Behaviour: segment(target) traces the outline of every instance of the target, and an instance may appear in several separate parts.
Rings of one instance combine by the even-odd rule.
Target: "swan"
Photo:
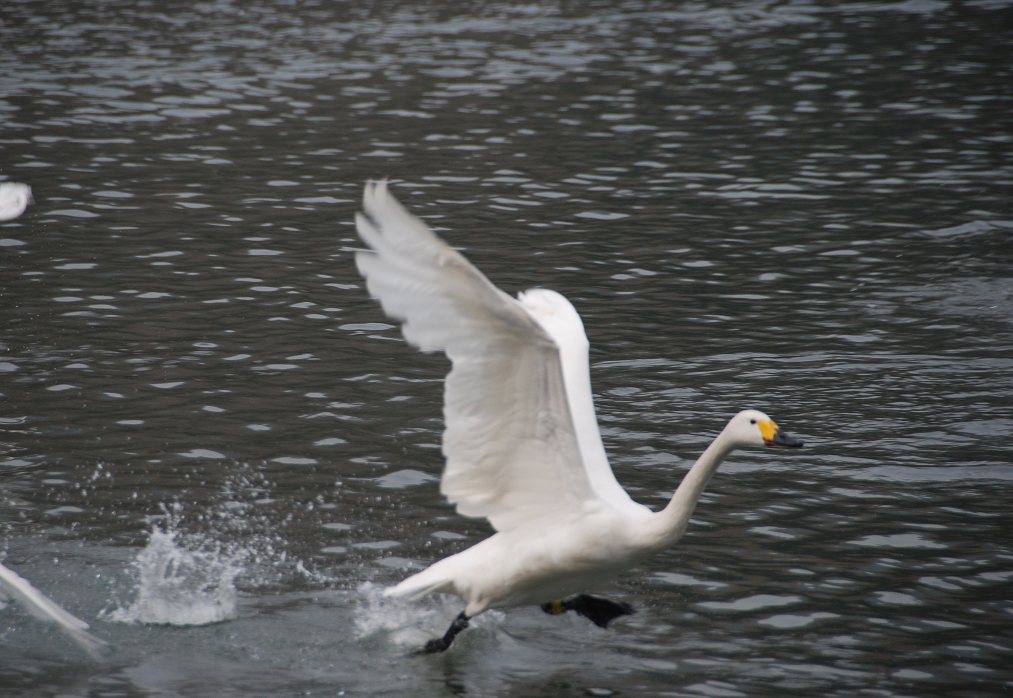
[[[84,621],[71,614],[50,599],[37,589],[27,580],[4,565],[0,563],[0,600],[11,599],[18,601],[25,610],[38,619],[56,624],[59,628],[63,632],[93,658],[98,658],[102,650],[107,646],[106,642],[87,632],[89,625]]]
[[[31,189],[29,185],[13,182],[2,182],[0,186],[0,222],[4,222],[14,220],[23,214],[29,204],[33,202]]]
[[[370,292],[388,316],[400,322],[407,341],[424,352],[445,351],[453,366],[445,381],[443,452],[446,462],[440,490],[462,516],[486,518],[497,532],[475,545],[439,561],[383,592],[388,596],[416,598],[436,591],[458,595],[466,604],[443,636],[427,642],[421,653],[445,651],[473,617],[488,609],[535,604],[551,615],[573,610],[601,627],[633,610],[632,606],[583,593],[676,542],[683,535],[700,494],[723,459],[735,448],[749,446],[801,447],[803,442],[781,431],[775,422],[759,410],[745,410],[735,414],[687,473],[667,506],[657,512],[633,501],[613,476],[597,426],[589,377],[588,342],[580,317],[570,302],[557,292],[538,288],[510,297],[408,211],[391,194],[385,181],[367,183],[356,230],[368,249],[356,252],[355,262]]]

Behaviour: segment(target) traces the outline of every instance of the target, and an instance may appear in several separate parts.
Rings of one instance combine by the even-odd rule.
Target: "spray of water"
[[[356,635],[359,639],[382,636],[392,645],[407,648],[419,648],[428,640],[443,634],[450,622],[461,610],[461,601],[455,597],[447,595],[436,595],[413,601],[383,596],[383,588],[367,581],[357,588],[357,604],[354,615]],[[502,623],[505,615],[499,611],[488,611],[474,620],[472,625],[477,628],[496,627]]]
[[[114,610],[108,615],[111,621],[179,625],[201,625],[223,621],[236,616],[237,602],[235,579],[242,569],[238,560],[219,551],[189,549],[179,540],[177,532],[154,529],[151,533],[149,543],[137,556],[132,566],[136,582],[136,598],[128,606]]]
[[[103,614],[107,619],[118,622],[194,626],[220,622],[238,617],[238,586],[240,582],[244,588],[270,585],[285,573],[308,577],[314,576],[301,561],[287,556],[285,540],[278,531],[278,523],[268,515],[257,511],[257,504],[264,500],[269,483],[247,470],[240,470],[221,490],[221,500],[215,505],[198,509],[191,513],[180,503],[163,506],[162,514],[152,517],[149,540],[130,565],[130,600]]]

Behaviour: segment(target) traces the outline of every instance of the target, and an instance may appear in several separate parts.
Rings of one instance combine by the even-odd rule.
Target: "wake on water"
[[[111,622],[181,626],[199,626],[237,619],[240,596],[237,584],[247,589],[276,584],[283,577],[294,575],[331,588],[337,580],[306,569],[302,562],[287,555],[285,537],[279,533],[277,523],[234,494],[238,491],[264,493],[267,482],[247,482],[248,474],[226,488],[226,501],[192,516],[180,502],[163,507],[162,515],[153,517],[148,542],[129,565],[127,599],[101,615]],[[451,595],[435,594],[416,600],[383,597],[384,586],[367,581],[352,591],[343,580],[358,640],[380,639],[397,647],[414,648],[442,633],[460,611],[461,601]],[[501,612],[491,611],[474,620],[473,627],[497,625],[504,619]]]
[[[152,528],[148,543],[137,555],[131,565],[134,599],[105,614],[106,619],[114,622],[189,626],[199,626],[235,619],[238,615],[237,579],[248,574],[252,559],[262,560],[264,543],[247,538],[244,545],[228,546],[207,535],[182,532],[178,507]],[[350,602],[356,637],[361,640],[379,638],[397,647],[413,648],[442,633],[460,610],[461,602],[456,597],[440,594],[417,600],[384,597],[382,585],[365,582],[358,586]],[[503,613],[490,611],[475,619],[474,628],[502,622]],[[315,575],[296,562],[295,571],[321,581],[320,575]]]

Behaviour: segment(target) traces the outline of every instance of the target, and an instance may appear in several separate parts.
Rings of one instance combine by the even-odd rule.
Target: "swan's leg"
[[[462,611],[455,619],[442,637],[431,640],[416,654],[428,654],[442,652],[448,649],[456,636],[469,626],[469,617]]]
[[[620,616],[633,614],[636,610],[628,604],[621,602],[615,602],[607,599],[582,594],[570,599],[542,604],[541,608],[545,612],[553,615],[557,615],[572,610],[587,618],[600,627],[607,627],[608,623]]]

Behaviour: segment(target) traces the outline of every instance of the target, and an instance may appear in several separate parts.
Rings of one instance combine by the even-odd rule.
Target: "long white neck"
[[[721,463],[734,448],[733,439],[728,435],[726,427],[708,446],[685,476],[668,505],[653,517],[652,533],[659,547],[670,545],[679,539],[685,530],[697,503],[708,482]]]

